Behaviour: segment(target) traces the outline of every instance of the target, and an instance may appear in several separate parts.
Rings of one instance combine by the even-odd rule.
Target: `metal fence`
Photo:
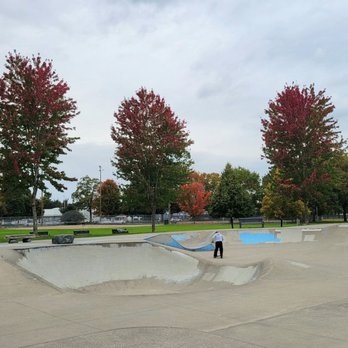
[[[151,224],[151,215],[139,214],[135,215],[97,216],[93,215],[91,223],[89,220],[89,216],[85,216],[84,224],[88,224],[105,225],[109,224],[114,225],[128,225]],[[214,223],[212,222],[230,224],[230,218],[214,218],[208,215],[203,215],[194,219],[184,213],[174,213],[172,214],[156,214],[155,220],[156,224],[169,223],[174,224],[179,223]],[[32,217],[2,217],[0,220],[0,227],[30,227],[33,225],[33,221]],[[61,216],[46,216],[38,218],[38,226],[55,226],[62,225]],[[343,221],[343,215],[331,215],[329,216],[321,217],[321,221],[328,219],[337,219]],[[264,222],[270,224],[280,224],[280,220],[264,219]],[[296,223],[296,220],[287,219],[282,221],[285,223]],[[239,219],[233,219],[234,224],[239,224]]]
[[[89,217],[85,216],[84,224],[112,224],[116,225],[129,224],[147,224],[151,223],[151,215],[118,215],[116,216],[93,216],[91,222],[89,221]],[[33,221],[32,217],[2,217],[0,220],[0,227],[29,227],[33,225]],[[38,218],[38,226],[52,226],[59,225],[63,224],[61,220],[61,216],[46,216]],[[164,221],[163,214],[156,214],[156,223],[163,223]]]
[[[140,214],[134,215],[99,216],[93,215],[91,223],[89,220],[89,215],[85,213],[85,219],[82,224],[88,224],[105,225],[110,224],[115,225],[132,224],[136,225],[143,224],[151,224],[151,215]],[[221,222],[229,223],[229,218],[213,218],[207,215],[199,217],[193,220],[187,214],[181,213],[175,213],[173,214],[156,214],[155,221],[157,224],[168,223],[176,224],[174,223],[205,222]],[[33,225],[33,221],[32,217],[2,217],[0,220],[0,227],[30,227]],[[43,216],[38,219],[38,226],[55,226],[62,225],[61,216]]]

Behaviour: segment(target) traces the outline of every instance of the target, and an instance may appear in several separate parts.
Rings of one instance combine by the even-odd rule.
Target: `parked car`
[[[175,224],[175,223],[183,221],[181,220],[183,219],[176,217],[172,217],[170,220],[170,222]]]
[[[117,216],[113,219],[113,223],[118,224],[125,224],[127,221],[127,216],[120,215],[122,216]]]

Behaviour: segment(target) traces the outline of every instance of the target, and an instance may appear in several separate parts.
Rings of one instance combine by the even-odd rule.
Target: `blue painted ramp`
[[[280,239],[275,237],[274,234],[270,233],[240,233],[239,236],[243,244],[250,244],[269,243],[279,243]]]
[[[181,244],[180,241],[182,241],[190,239],[190,236],[177,234],[175,235],[159,235],[147,238],[145,239],[147,240],[156,243],[184,250],[191,251],[210,251],[214,250],[214,246],[210,243],[193,247],[186,247]]]

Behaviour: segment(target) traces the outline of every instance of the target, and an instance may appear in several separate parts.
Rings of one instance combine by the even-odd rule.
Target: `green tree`
[[[73,181],[75,178],[70,178],[63,172],[58,170],[57,165],[61,162],[60,157],[69,150],[69,145],[75,142],[77,138],[69,136],[71,130],[70,121],[78,114],[75,101],[65,95],[69,89],[68,85],[60,79],[53,69],[51,61],[43,61],[40,56],[29,58],[15,52],[9,54],[6,59],[5,72],[0,80],[0,138],[1,146],[0,150],[2,173],[11,165],[10,173],[14,172],[16,179],[25,190],[30,189],[33,220],[33,231],[37,232],[37,194],[39,190],[45,191],[47,181],[60,191],[65,189],[61,181]]]
[[[75,190],[72,195],[73,202],[78,209],[84,209],[88,210],[89,214],[89,221],[92,222],[93,203],[94,201],[98,185],[99,185],[99,180],[95,178],[91,178],[88,176],[84,176],[78,182]]]
[[[215,192],[219,184],[220,180],[220,174],[218,173],[203,173],[195,171],[193,171],[189,176],[190,181],[201,182],[204,186],[206,191],[213,192],[211,193]]]
[[[152,216],[152,231],[155,231],[155,215],[158,208],[167,205],[175,199],[181,184],[186,183],[192,162],[187,148],[193,143],[188,137],[188,133],[185,129],[186,125],[184,121],[180,121],[161,97],[152,91],[141,88],[136,94],[136,96],[122,102],[118,110],[114,115],[116,123],[112,128],[111,135],[116,144],[115,159],[113,163],[117,167],[117,176],[128,182],[133,192],[137,194],[140,199],[144,199],[144,203],[148,208]]]
[[[265,179],[262,202],[260,211],[265,217],[270,218],[274,218],[282,220],[285,218],[298,218],[302,219],[307,213],[305,209],[304,201],[293,199],[291,190],[285,185],[281,181],[280,175],[278,170],[272,169]]]
[[[230,218],[232,227],[233,225],[233,218],[238,218],[242,217],[253,216],[258,213],[258,208],[260,196],[260,179],[258,174],[241,167],[233,168],[228,162],[224,170],[221,175],[220,183],[212,197],[210,208],[210,214],[213,216]]]
[[[56,199],[52,200],[51,198],[52,196],[51,194],[46,192],[43,197],[43,206],[45,209],[60,208],[62,207],[62,202]]]
[[[3,161],[0,161],[0,167],[2,172],[0,178],[1,198],[1,215],[6,216],[32,216],[31,195],[30,191],[18,178],[11,164],[4,159]],[[0,153],[1,156],[1,150]]]
[[[68,204],[68,200],[67,199],[63,201],[63,204],[61,209],[60,210],[62,214],[63,214],[68,211],[75,210],[79,209],[78,208],[75,204],[69,203]]]
[[[13,216],[31,216],[32,214],[31,194],[29,190],[25,191],[13,189],[6,189],[2,194],[2,215],[10,217]],[[38,206],[38,202],[36,199],[36,207]]]
[[[106,179],[108,180],[103,181],[100,186],[98,186],[97,190],[96,195],[93,202],[93,206],[96,214],[100,214],[106,216],[114,215],[120,212],[121,208],[120,193],[119,187],[115,181],[111,179]]]
[[[218,187],[221,178],[219,173],[214,173],[202,173],[201,174],[203,177],[205,187],[206,191],[208,191],[214,193]]]
[[[147,199],[145,191],[142,187],[137,187],[133,184],[127,184],[122,186],[122,190],[121,211],[124,213],[132,215],[135,214],[147,214],[152,213],[147,203]]]

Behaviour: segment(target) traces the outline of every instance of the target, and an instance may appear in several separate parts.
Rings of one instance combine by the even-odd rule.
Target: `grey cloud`
[[[111,0],[45,1],[25,2],[17,0],[8,0],[1,3],[0,19],[2,23],[2,35],[0,39],[0,50],[5,53],[16,48],[20,53],[28,55],[39,52],[43,57],[52,59],[58,75],[71,85],[70,95],[76,100],[81,113],[73,122],[82,141],[74,146],[71,153],[62,160],[67,173],[79,177],[90,173],[98,175],[98,165],[105,167],[105,175],[112,176],[111,159],[114,146],[110,138],[110,127],[113,121],[113,114],[124,97],[131,97],[140,86],[152,88],[168,102],[179,117],[187,119],[188,129],[195,143],[191,149],[196,168],[206,171],[221,171],[227,161],[264,172],[267,167],[261,160],[260,120],[268,103],[285,84],[294,81],[302,86],[315,82],[317,89],[326,89],[336,107],[334,115],[345,137],[348,131],[348,105],[346,96],[348,91],[347,42],[348,5],[346,1],[273,1],[239,0],[149,1]],[[0,57],[0,64],[5,61]]]

